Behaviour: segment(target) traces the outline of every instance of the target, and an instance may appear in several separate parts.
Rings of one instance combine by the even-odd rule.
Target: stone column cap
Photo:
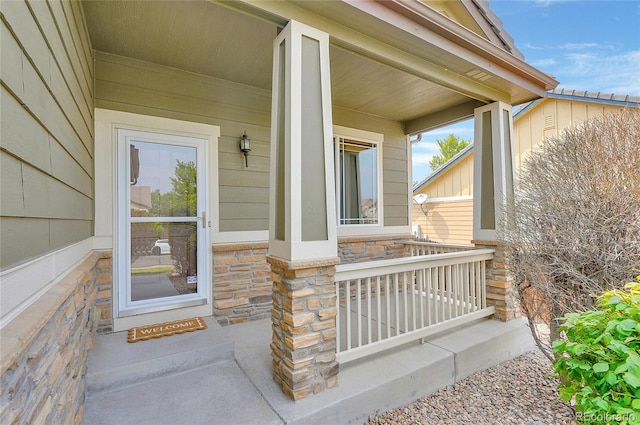
[[[266,259],[269,264],[286,269],[290,270],[305,269],[317,267],[323,267],[338,265],[341,261],[339,257],[335,257],[321,258],[312,260],[294,261],[287,260],[271,255],[267,255]]]
[[[475,245],[482,245],[497,246],[502,245],[505,243],[503,241],[495,240],[471,240],[471,243]]]

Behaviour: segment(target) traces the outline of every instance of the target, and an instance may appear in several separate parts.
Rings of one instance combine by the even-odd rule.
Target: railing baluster
[[[380,280],[380,276],[376,276],[376,291],[377,313],[377,341],[378,341],[382,339],[381,335],[381,324],[382,320],[381,313],[381,303]]]
[[[440,305],[440,316],[438,321],[445,321],[445,267],[439,267],[439,277],[438,281],[440,297],[439,301]]]
[[[371,311],[371,278],[367,277],[366,281],[367,307],[367,340],[369,344],[372,342],[371,329],[372,312]]]
[[[457,293],[456,298],[456,318],[464,314],[464,310],[465,306],[464,303],[464,299],[465,287],[466,283],[464,279],[464,264],[457,264],[456,267],[457,271],[456,276],[457,274],[457,281],[456,289]]]
[[[340,281],[335,279],[336,306],[336,312],[337,310],[336,319],[336,353],[339,353],[341,350],[341,328],[342,328],[341,324],[340,301]]]
[[[387,329],[386,338],[391,338],[391,312],[390,305],[391,295],[389,286],[389,282],[390,278],[389,274],[385,274],[385,287],[386,309],[386,316],[385,314],[387,325]]]
[[[425,294],[424,288],[425,280],[425,269],[421,268],[417,273],[417,289],[418,293],[419,311],[420,315],[419,326],[421,328],[425,326],[424,308],[425,298],[424,294]]]
[[[485,308],[486,306],[486,262],[482,260],[481,265],[481,270],[480,274],[481,280],[481,298],[480,302],[481,308]]]
[[[476,277],[475,268],[475,262],[474,262],[470,264],[470,301],[471,305],[470,308],[470,312],[474,312],[477,308],[475,284]]]
[[[438,303],[437,289],[438,273],[438,267],[432,267],[430,271],[430,289],[429,293],[430,297],[430,304],[433,308],[433,313],[429,317],[429,324],[436,323],[438,322],[438,316],[439,312]]]
[[[362,346],[362,307],[361,284],[361,279],[357,279],[356,282],[357,286],[356,287],[356,294],[357,300],[356,304],[357,316],[356,314],[357,320],[357,339],[358,347]]]
[[[345,313],[346,321],[346,325],[345,329],[347,350],[352,348],[351,336],[352,338],[351,331],[351,286],[352,280],[347,280],[349,281],[345,281],[345,303],[346,315]]]
[[[417,276],[415,271],[410,271],[409,274],[410,276],[409,285],[411,297],[412,324],[412,330],[417,329],[417,320],[416,297],[416,290]]]
[[[450,265],[446,267],[446,278],[447,300],[447,316],[446,320],[452,319],[453,296],[452,271],[452,266]]]
[[[403,332],[409,332],[408,322],[409,308],[408,301],[408,297],[407,272],[402,272],[402,289],[403,295],[404,327]]]
[[[399,282],[398,273],[394,273],[394,277],[395,301],[395,317],[396,335],[399,335],[400,329],[400,306],[399,299],[400,301],[399,292]]]
[[[450,318],[454,318],[458,316],[458,303],[460,291],[458,286],[460,283],[458,277],[459,273],[459,269],[457,263],[456,265],[450,265],[451,273],[451,314]]]
[[[465,263],[463,269],[463,273],[464,281],[463,288],[464,292],[463,297],[464,301],[463,308],[463,314],[467,314],[471,312],[470,305],[471,307],[470,291],[471,287],[470,272],[470,263]]]

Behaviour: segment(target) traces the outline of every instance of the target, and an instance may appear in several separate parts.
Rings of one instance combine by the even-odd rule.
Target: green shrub
[[[640,424],[640,275],[636,281],[625,285],[625,290],[612,290],[604,292],[597,299],[598,310],[566,314],[559,329],[566,338],[553,341],[553,351],[556,355],[554,370],[561,380],[558,387],[560,396],[565,402],[573,402],[580,421],[586,424]]]

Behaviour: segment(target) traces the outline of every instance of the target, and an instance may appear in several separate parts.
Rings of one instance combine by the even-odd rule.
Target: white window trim
[[[384,226],[383,219],[384,215],[383,206],[383,146],[384,136],[383,134],[352,128],[334,125],[333,127],[334,141],[334,149],[336,149],[336,157],[337,159],[338,139],[343,138],[372,143],[377,144],[377,169],[378,167],[377,180],[378,214],[378,224],[340,224],[339,175],[338,162],[336,158],[335,168],[336,182],[335,193],[336,191],[336,220],[338,231],[338,236],[354,236],[366,234],[380,233],[380,228]]]

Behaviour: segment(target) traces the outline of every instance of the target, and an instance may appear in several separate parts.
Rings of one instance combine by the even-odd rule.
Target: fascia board
[[[435,33],[440,35],[452,45],[442,46],[449,51],[452,46],[459,46],[483,58],[489,59],[491,63],[499,65],[503,68],[523,77],[534,83],[545,91],[555,87],[559,84],[555,79],[534,67],[519,59],[500,47],[483,38],[421,2],[413,0],[389,0],[379,4],[402,15]],[[355,0],[345,0],[354,5],[366,3]]]
[[[457,53],[459,59],[469,63],[469,68],[477,67],[519,85],[538,95],[544,92],[540,87],[507,73],[503,76],[498,74],[494,64],[463,48],[426,28],[422,28],[423,36],[418,38],[411,31],[416,22],[411,25],[408,19],[375,2],[349,1],[336,1],[322,11],[327,14],[320,15],[310,10],[304,9],[305,3],[299,3],[268,1],[238,0],[233,6],[263,17],[271,17],[276,24],[284,20],[293,19],[316,28],[329,34],[331,44],[359,54],[392,67],[433,82],[468,97],[484,102],[496,101],[511,102],[509,93],[489,86],[460,72],[451,70],[443,58],[452,57]],[[392,45],[389,35],[381,31],[376,33],[377,37],[360,32],[331,18],[329,12],[346,5],[352,6],[371,17],[371,25],[380,24],[380,20],[402,37],[401,41],[396,38],[396,45]],[[425,43],[434,46],[440,54],[435,55],[424,52]],[[434,39],[438,39],[441,46],[433,44]],[[439,59],[443,64],[436,63],[434,59]],[[398,23],[393,21],[394,16]],[[483,39],[472,33],[479,39]]]

